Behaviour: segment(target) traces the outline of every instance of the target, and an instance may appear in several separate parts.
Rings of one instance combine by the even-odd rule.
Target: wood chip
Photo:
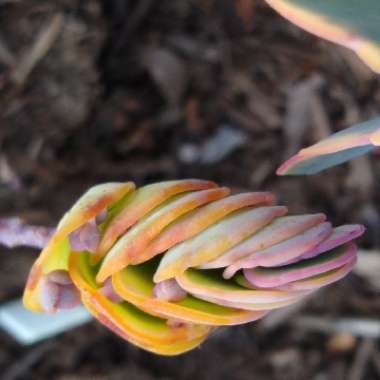
[[[163,96],[170,106],[175,107],[178,105],[182,98],[188,82],[188,74],[184,62],[180,58],[170,51],[164,48],[158,47],[147,47],[142,51],[141,58],[141,64],[146,69],[158,86]]]
[[[316,93],[323,84],[323,80],[321,76],[316,73],[308,78],[288,88],[286,92],[286,111],[284,123],[284,132],[287,146],[284,152],[284,159],[288,158],[300,149],[302,145],[302,141],[305,135],[306,129],[311,126],[313,121],[318,124],[320,129],[326,129],[326,117],[322,115],[321,104],[316,97]],[[314,120],[311,120],[312,106],[314,110]]]
[[[308,315],[309,316],[302,316],[295,318],[291,323],[297,328],[309,331],[314,331],[328,334],[345,332],[360,337],[376,339],[380,338],[380,320],[376,319],[358,318],[343,318],[335,319],[324,317]]]
[[[354,337],[351,333],[343,332],[342,333],[338,333],[329,338],[327,342],[327,350],[332,353],[344,353],[350,351],[355,347],[356,343],[356,337]]]
[[[22,86],[26,81],[28,76],[38,63],[47,53],[53,45],[62,30],[64,23],[64,18],[62,14],[56,14],[53,18],[46,23],[36,38],[35,42],[20,61],[20,63],[16,66],[11,75],[12,79],[18,86]]]
[[[365,372],[366,366],[368,362],[371,357],[375,347],[375,344],[373,340],[367,338],[361,343],[358,349],[353,362],[352,366],[349,370],[348,377],[347,375],[347,380],[363,380],[368,378],[365,376]]]
[[[270,331],[275,329],[288,323],[293,317],[295,315],[301,311],[307,305],[311,298],[309,297],[305,297],[300,301],[290,306],[284,307],[280,309],[272,311],[270,314],[260,321],[260,327],[264,329],[264,331]]]
[[[345,186],[352,191],[356,191],[361,200],[365,200],[369,201],[372,197],[375,187],[375,180],[371,166],[370,160],[368,156],[361,156],[349,162],[349,166],[350,170],[348,175],[345,180]]]
[[[0,155],[0,183],[6,186],[15,191],[20,191],[23,187],[22,181],[16,172],[11,166],[9,163],[8,159],[4,155]]]
[[[256,0],[237,0],[236,3],[237,13],[238,15],[242,20],[247,31],[251,30],[253,25],[255,11],[255,7],[257,3]]]
[[[55,342],[49,341],[35,347],[20,357],[4,371],[1,376],[1,380],[14,380],[18,379],[22,377],[29,377],[31,373],[31,369],[34,365],[40,361],[43,356],[55,346]]]
[[[327,137],[332,133],[331,124],[328,117],[326,109],[323,104],[321,97],[315,90],[309,99],[310,103],[310,111],[311,121],[313,128],[313,140],[317,141],[321,140]]]
[[[10,67],[13,67],[16,61],[16,60],[13,54],[9,49],[6,43],[2,37],[0,35],[0,62]]]
[[[380,252],[376,251],[368,251],[360,250],[358,254],[358,261],[353,270],[354,273],[362,277],[368,281],[375,289],[380,290],[380,275],[379,277],[380,269]]]

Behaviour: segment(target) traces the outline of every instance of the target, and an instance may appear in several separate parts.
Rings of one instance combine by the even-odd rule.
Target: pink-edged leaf
[[[343,266],[333,270],[326,272],[320,274],[309,278],[289,283],[282,286],[278,287],[278,289],[289,291],[301,291],[316,290],[321,287],[328,285],[337,281],[345,277],[353,268],[358,258],[355,257]]]
[[[277,217],[283,216],[287,212],[287,208],[282,206],[272,206],[268,207],[259,207],[246,210],[226,218],[205,230],[191,239],[181,243],[168,250],[163,257],[154,276],[154,281],[158,282],[175,277],[191,267],[196,267],[214,259],[221,255],[232,247],[254,234]]]
[[[260,304],[264,310],[265,305],[293,301],[306,294],[303,292],[291,292],[274,289],[247,289],[240,286],[233,281],[224,280],[218,272],[192,269],[188,269],[187,271],[176,277],[178,284],[190,294],[202,299],[210,299],[229,302],[232,307],[235,303],[239,303],[247,305],[251,304],[254,310],[258,309]],[[229,304],[215,302],[222,305],[227,306]]]
[[[216,259],[203,264],[198,268],[203,269],[207,269],[220,268],[231,265],[248,256],[254,252],[265,249],[299,234],[325,221],[327,217],[323,214],[311,214],[307,215],[287,216],[278,218],[267,226],[263,228],[251,237],[245,240],[241,243],[235,246]]]
[[[145,250],[149,245],[160,233],[164,229],[172,223],[179,217],[199,207],[224,197],[229,194],[230,189],[223,187],[190,192],[186,194],[182,194],[169,200],[164,204],[151,212],[137,223],[120,238],[110,250],[103,261],[97,275],[97,281],[102,282],[111,275],[122,269],[127,265],[132,264],[138,264],[149,260],[153,256],[147,257],[144,254]]]
[[[278,168],[277,175],[308,175],[317,173],[330,167],[338,165],[368,152],[375,147],[380,145],[380,117],[379,117],[345,129],[332,135],[325,139],[307,148],[301,150],[294,156],[289,159]]]
[[[258,267],[253,269],[248,269],[244,270],[244,275],[249,282],[255,286],[264,288],[271,287],[276,287],[295,281],[314,276],[343,266],[356,257],[357,251],[356,244],[350,243],[349,244],[331,251],[324,253],[316,257],[281,267],[269,268]]]
[[[228,196],[219,200],[214,201],[200,208],[194,210],[177,219],[176,222],[171,224],[145,249],[144,254],[149,257],[155,254],[164,252],[175,245],[187,239],[191,238],[222,219],[228,215],[240,209],[261,205],[274,205],[274,195],[268,192],[253,192],[251,193],[245,193]]]
[[[322,253],[333,249],[337,247],[355,239],[361,236],[365,231],[365,227],[361,225],[345,225],[334,228],[332,234],[328,238],[318,245],[304,254],[300,256],[293,261],[289,261],[287,264],[305,259],[311,258],[316,256]]]
[[[223,277],[227,279],[232,277],[237,271],[243,268],[246,269],[260,266],[267,267],[277,266],[288,262],[293,259],[295,259],[308,252],[317,245],[327,238],[331,234],[332,228],[331,223],[326,222],[318,225],[302,233],[280,243],[263,250],[258,251],[241,260],[236,263],[229,266],[223,273]]]
[[[265,315],[268,311],[276,309],[287,306],[299,301],[303,297],[307,294],[303,293],[299,295],[295,295],[292,299],[290,299],[283,301],[277,301],[265,303],[261,303],[243,302],[228,300],[207,296],[199,296],[197,297],[205,301],[214,303],[223,306],[227,307],[231,307],[243,310],[252,311],[260,311]]]
[[[276,11],[293,23],[309,32],[353,50],[374,71],[380,73],[380,30],[379,25],[380,3],[378,0],[266,0]]]

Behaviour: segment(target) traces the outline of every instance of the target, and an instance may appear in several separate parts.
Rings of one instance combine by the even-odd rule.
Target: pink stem
[[[10,218],[0,218],[0,244],[10,248],[21,246],[26,246],[41,249],[45,246],[53,234],[55,230],[54,228],[48,227],[29,225],[25,223],[18,217],[12,217]]]

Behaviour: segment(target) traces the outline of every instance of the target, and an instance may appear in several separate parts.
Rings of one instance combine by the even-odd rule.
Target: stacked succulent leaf
[[[31,310],[53,312],[76,305],[79,295],[82,302],[97,319],[118,335],[142,348],[162,355],[175,355],[196,347],[218,326],[243,324],[261,318],[271,310],[294,303],[319,288],[336,281],[349,273],[356,261],[357,248],[352,240],[363,233],[363,226],[349,225],[333,228],[323,214],[288,216],[286,207],[274,205],[274,196],[265,192],[230,195],[229,189],[204,180],[183,180],[158,183],[136,189],[133,183],[111,183],[95,186],[85,193],[60,222],[56,232],[33,266],[24,292],[24,305]]]
[[[380,28],[378,28],[380,11],[380,4],[378,0],[267,0],[265,1],[279,13],[293,23],[313,34],[351,49],[375,72],[380,73]]]

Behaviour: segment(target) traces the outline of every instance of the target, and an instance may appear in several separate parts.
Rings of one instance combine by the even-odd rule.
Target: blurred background
[[[98,182],[133,180],[139,185],[166,179],[194,177],[214,180],[237,191],[270,190],[294,213],[325,212],[334,223],[365,223],[368,232],[360,242],[363,258],[354,273],[335,285],[326,288],[303,304],[273,314],[262,321],[241,327],[220,330],[198,349],[179,357],[167,358],[155,356],[129,345],[95,322],[30,347],[22,347],[4,332],[0,332],[0,379],[86,379],[161,379],[237,379],[295,379],[334,380],[380,379],[379,313],[380,229],[379,203],[380,193],[380,159],[377,153],[309,178],[276,178],[275,169],[299,149],[349,125],[378,115],[380,107],[380,80],[348,50],[320,40],[293,26],[270,9],[263,0],[0,0],[0,217],[18,216],[33,224],[53,225],[83,191]],[[20,297],[28,271],[37,253],[29,248],[8,250],[0,246],[0,303]],[[350,324],[341,330],[341,318],[350,318]]]

